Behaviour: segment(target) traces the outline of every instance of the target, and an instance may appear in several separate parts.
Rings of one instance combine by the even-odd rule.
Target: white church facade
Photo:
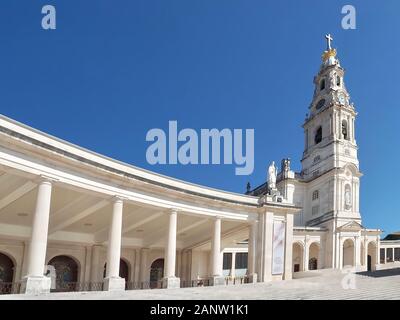
[[[380,267],[380,229],[366,229],[362,224],[359,203],[360,176],[355,129],[356,112],[344,84],[344,71],[328,38],[328,48],[324,53],[321,68],[314,80],[315,90],[309,113],[304,123],[305,145],[300,173],[291,171],[289,159],[283,159],[279,174],[273,165],[268,182],[242,195],[209,188],[170,178],[111,159],[48,135],[6,117],[0,116],[0,292],[37,294],[55,291],[121,290],[153,288],[172,288],[205,285],[222,285],[234,282],[262,282],[291,279],[294,272],[325,268],[339,269],[349,266],[359,270],[374,270]]]
[[[327,35],[327,48],[322,57],[323,62],[318,73],[314,79],[314,95],[303,125],[304,133],[304,150],[301,162],[303,168],[299,174],[290,170],[290,159],[282,160],[281,171],[278,177],[277,187],[284,198],[302,208],[301,212],[295,216],[293,242],[293,271],[300,271],[321,268],[341,268],[351,266],[358,270],[375,270],[379,260],[380,230],[363,228],[359,207],[360,174],[355,129],[356,112],[354,104],[350,102],[350,97],[344,82],[344,70],[341,66],[335,49],[331,47],[332,37]],[[259,195],[268,192],[268,185],[264,184],[247,194]]]

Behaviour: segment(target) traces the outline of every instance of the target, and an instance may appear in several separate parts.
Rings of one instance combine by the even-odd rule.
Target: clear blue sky
[[[254,186],[265,181],[267,164],[272,160],[279,162],[284,157],[291,157],[293,167],[299,171],[304,139],[301,125],[313,94],[312,80],[319,68],[321,54],[325,47],[324,35],[332,32],[341,63],[347,70],[345,81],[359,114],[356,124],[356,136],[359,146],[360,169],[365,174],[361,183],[361,210],[364,226],[378,227],[388,232],[400,229],[398,197],[399,190],[399,124],[400,46],[398,33],[400,29],[400,2],[396,0],[374,1],[350,1],[357,8],[357,30],[341,29],[341,7],[349,1],[169,0],[26,1],[18,0],[2,0],[0,4],[0,113],[66,140],[120,160],[167,175],[209,186],[242,193],[248,180]],[[169,120],[177,120],[179,128],[255,128],[255,170],[251,176],[234,176],[234,166],[218,166],[148,165],[144,154],[149,144],[144,139],[150,128],[167,128]],[[57,30],[45,32],[41,27],[41,7],[46,4],[56,5],[57,13]]]

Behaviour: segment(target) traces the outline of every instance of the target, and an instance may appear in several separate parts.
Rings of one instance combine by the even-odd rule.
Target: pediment
[[[359,231],[365,229],[361,224],[355,221],[350,221],[352,222],[346,223],[346,224],[342,226],[337,228],[339,231]]]

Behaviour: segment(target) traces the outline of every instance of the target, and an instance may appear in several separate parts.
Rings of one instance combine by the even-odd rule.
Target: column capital
[[[181,211],[180,210],[176,208],[171,208],[166,211],[168,214],[175,214],[173,213],[177,214]]]
[[[123,202],[122,203],[126,200],[128,199],[118,195],[114,195],[111,199],[112,202],[115,203],[119,203]]]
[[[37,177],[32,180],[32,182],[37,183],[35,184],[39,184],[46,183],[51,184],[55,182],[59,181],[59,179],[51,177],[44,175],[38,175]]]

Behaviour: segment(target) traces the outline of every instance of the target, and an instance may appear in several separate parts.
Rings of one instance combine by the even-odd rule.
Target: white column
[[[165,263],[163,283],[163,288],[180,288],[180,279],[175,276],[176,266],[176,247],[177,225],[177,214],[176,210],[171,210],[169,213],[169,224],[166,244],[165,247]]]
[[[103,266],[101,262],[100,263],[101,246],[97,245],[94,245],[92,249],[91,262],[90,280],[92,288],[92,291],[96,286],[95,282],[96,283],[103,281]]]
[[[52,185],[50,181],[44,179],[39,183],[37,197],[36,206],[33,218],[31,237],[28,254],[28,261],[27,276],[22,281],[21,292],[29,294],[49,293],[52,280],[44,275],[44,270],[46,254],[48,231],[50,208],[51,201]]]
[[[148,282],[150,279],[150,275],[148,267],[148,260],[149,248],[143,248],[141,249],[140,266],[140,278],[141,282]]]
[[[364,260],[363,263],[364,269],[367,270],[368,268],[368,243],[366,239],[364,239],[364,245],[363,260]]]
[[[380,268],[381,267],[377,266],[381,264],[380,259],[380,239],[378,238],[376,239],[377,245],[376,261],[376,263],[375,270]]]
[[[354,260],[354,265],[357,271],[359,269],[361,265],[360,261],[361,255],[361,246],[360,237],[356,236],[358,237],[355,237],[355,246],[354,251],[355,255]]]
[[[304,254],[304,266],[303,270],[306,271],[310,270],[309,269],[309,247],[310,247],[308,239],[306,237],[305,241]]]
[[[325,268],[325,249],[326,243],[321,241],[320,243],[319,250],[318,259],[318,263],[317,267],[318,269],[322,269]]]
[[[85,265],[83,281],[81,282],[86,282],[86,283],[90,282],[90,276],[92,256],[92,247],[90,246],[86,246],[85,249]]]
[[[336,239],[335,241],[336,245],[336,267],[337,269],[341,269],[342,267],[341,261],[342,251],[342,245],[341,241],[340,236],[337,232],[335,235]]]
[[[234,278],[235,276],[235,272],[236,256],[236,252],[232,252],[231,268],[231,277]]]
[[[259,240],[257,244],[257,267],[259,279],[260,282],[267,282],[272,280],[272,269],[273,231],[273,227],[274,213],[270,211],[263,212],[265,213],[260,213],[259,218],[259,234],[258,236]]]
[[[220,285],[224,284],[224,277],[222,276],[221,255],[221,219],[218,217],[216,217],[213,223],[213,231],[211,243],[211,262],[212,270],[211,285]]]
[[[106,277],[104,280],[104,290],[108,291],[121,290],[125,290],[125,279],[119,277],[119,272],[121,249],[122,227],[123,203],[122,199],[115,197],[113,204],[113,209],[110,226],[109,233],[107,256]]]
[[[292,279],[292,263],[293,259],[292,255],[293,247],[293,214],[288,213],[286,216],[285,235],[285,252],[284,273],[284,279],[287,280]]]
[[[249,228],[248,252],[248,263],[247,274],[251,283],[257,282],[257,274],[255,269],[256,265],[256,244],[258,225],[258,221],[253,221],[255,222],[252,222]]]
[[[134,270],[134,282],[136,283],[140,281],[140,249],[135,249],[135,253]]]
[[[28,242],[29,241],[24,241],[23,244],[24,252],[23,250],[23,255],[21,272],[22,273],[18,275],[19,280],[20,279],[22,278],[27,274],[28,264],[29,244]]]
[[[337,134],[337,127],[336,122],[337,124],[337,118],[335,110],[332,115],[333,127],[333,137],[336,138]]]

